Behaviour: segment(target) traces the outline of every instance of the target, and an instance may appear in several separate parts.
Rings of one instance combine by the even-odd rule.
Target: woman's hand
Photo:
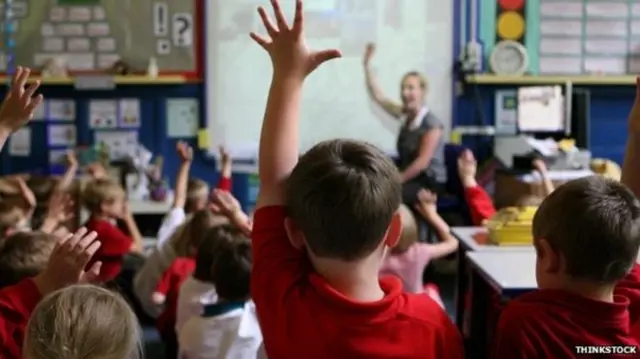
[[[374,57],[376,47],[374,43],[368,43],[366,46],[365,52],[363,60],[364,67],[368,67],[372,58]]]

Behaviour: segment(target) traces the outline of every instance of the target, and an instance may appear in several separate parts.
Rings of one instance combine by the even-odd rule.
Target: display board
[[[0,72],[6,71],[6,57],[14,55],[14,64],[38,68],[52,58],[64,58],[69,71],[90,72],[108,68],[120,58],[136,69],[145,71],[150,58],[155,56],[160,72],[191,75],[198,73],[197,64],[198,53],[197,39],[198,33],[197,0],[11,0],[11,24],[1,23],[3,30],[12,25],[15,29],[13,54],[7,54],[10,50],[3,43],[0,52]],[[0,13],[4,12],[7,4],[0,0]],[[0,22],[4,21],[0,15]]]
[[[384,91],[388,97],[400,100],[400,81],[404,73],[414,70],[424,73],[428,79],[430,91],[427,99],[432,112],[445,122],[445,128],[449,128],[451,111],[452,23],[452,4],[437,0],[305,0],[306,35],[310,46],[316,48],[339,48],[344,57],[324,65],[309,77],[305,85],[300,132],[302,151],[306,150],[319,141],[334,138],[350,138],[368,141],[393,154],[399,124],[382,113],[369,99],[366,88],[362,60],[366,44],[374,41],[378,46],[372,66]],[[207,115],[210,146],[214,153],[220,144],[226,144],[234,157],[255,158],[271,74],[271,65],[267,54],[248,37],[249,32],[263,28],[255,9],[260,5],[269,5],[265,0],[207,1]],[[294,8],[294,0],[281,0],[282,5],[290,19]]]
[[[529,72],[533,74],[550,75],[577,74],[618,74],[637,73],[640,69],[640,0],[491,0],[487,1],[471,0],[476,1],[480,8],[479,37],[484,46],[486,55],[489,56],[496,42],[500,40],[499,33],[523,33],[519,40],[526,47],[529,57]]]

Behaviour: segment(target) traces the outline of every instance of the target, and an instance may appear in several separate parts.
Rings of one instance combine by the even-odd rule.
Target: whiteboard
[[[407,71],[416,70],[426,75],[429,83],[428,105],[448,129],[451,122],[451,83],[453,18],[451,0],[305,0],[306,35],[310,48],[339,48],[343,54],[342,58],[323,65],[307,79],[304,89],[300,130],[301,151],[306,151],[319,141],[335,138],[348,138],[367,141],[390,153],[395,153],[395,144],[399,123],[384,114],[369,99],[365,85],[362,57],[366,43],[375,42],[378,49],[371,65],[386,96],[400,100],[400,79]],[[207,1],[206,72],[206,89],[208,136],[212,155],[220,145],[225,145],[234,158],[255,159],[268,91],[272,73],[270,61],[266,53],[248,37],[250,31],[263,32],[256,10],[257,5],[270,6],[267,0],[238,0],[230,1],[214,0]],[[294,10],[294,0],[280,0],[289,20]]]

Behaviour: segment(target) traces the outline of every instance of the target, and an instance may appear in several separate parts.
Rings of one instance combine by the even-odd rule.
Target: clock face
[[[501,72],[510,73],[517,73],[521,68],[523,64],[523,60],[522,56],[518,50],[514,48],[503,48],[497,56],[497,62],[499,66]]]

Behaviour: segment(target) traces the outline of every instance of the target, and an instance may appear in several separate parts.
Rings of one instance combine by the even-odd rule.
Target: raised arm
[[[21,196],[25,204],[25,218],[30,219],[35,211],[37,205],[37,201],[35,196],[32,190],[28,186],[25,181],[21,176],[16,177],[16,182],[18,186]]]
[[[221,146],[219,150],[220,152],[220,178],[218,183],[217,188],[226,191],[231,191],[232,187],[232,161],[231,157],[224,146]]]
[[[533,161],[533,166],[534,170],[540,174],[543,184],[545,197],[551,194],[555,189],[555,188],[549,176],[548,169],[545,163],[542,159],[537,159]]]
[[[62,192],[67,190],[70,186],[72,182],[75,177],[78,170],[78,163],[75,152],[72,150],[68,150],[66,153],[67,169],[62,177],[59,181],[54,191]]]
[[[631,189],[636,196],[640,196],[640,76],[636,80],[636,97],[632,108],[628,118],[629,133],[628,135],[622,171],[621,182]]]
[[[450,254],[457,250],[458,246],[458,240],[451,234],[449,225],[444,220],[437,212],[437,196],[434,194],[426,190],[421,190],[418,194],[418,203],[416,204],[416,208],[423,218],[427,220],[436,233],[441,242],[434,244],[425,244],[432,259],[441,258]]]
[[[457,167],[460,180],[464,190],[465,200],[469,209],[472,221],[475,226],[480,226],[487,220],[497,212],[491,198],[487,192],[476,182],[477,166],[477,162],[473,154],[470,150],[466,149],[460,155],[457,161]]]
[[[260,7],[259,12],[269,37],[265,38],[255,33],[251,33],[251,37],[268,53],[272,61],[273,73],[261,134],[259,153],[259,169],[260,189],[257,206],[258,208],[270,205],[280,205],[284,203],[284,183],[297,162],[299,154],[299,122],[302,88],[305,78],[324,62],[341,56],[339,50],[311,51],[306,45],[303,35],[303,19],[302,2],[297,0],[293,26],[289,26],[277,0],[271,0],[276,20],[276,25],[271,20],[264,9]]]
[[[180,141],[176,147],[176,151],[180,159],[180,164],[176,178],[176,182],[174,192],[173,208],[184,208],[186,202],[189,173],[193,157],[193,149],[187,144]]]
[[[380,87],[371,67],[371,61],[375,53],[375,44],[369,43],[366,48],[363,62],[365,74],[366,85],[370,98],[377,104],[387,113],[398,120],[403,115],[402,105],[389,99],[389,98],[385,96]]]
[[[18,67],[11,81],[11,87],[0,107],[0,151],[11,134],[29,122],[32,117],[35,110],[43,101],[43,97],[41,94],[34,97],[35,92],[40,85],[40,81],[35,81],[25,89],[30,73],[29,68]]]

